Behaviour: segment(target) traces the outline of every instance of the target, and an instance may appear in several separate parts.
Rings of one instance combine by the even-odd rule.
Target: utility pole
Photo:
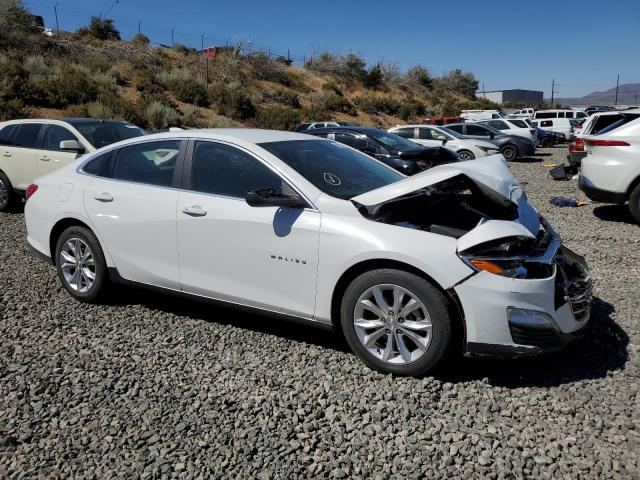
[[[617,78],[616,88],[615,99],[614,106],[617,106],[618,100],[618,95],[619,83],[619,79],[620,75],[618,73]]]
[[[553,108],[554,104],[555,86],[555,79],[552,79],[551,99],[551,108]]]
[[[290,52],[289,48],[288,50],[287,48],[287,63],[291,63]]]
[[[175,48],[174,35],[174,33],[175,27],[172,27],[171,32],[172,48]]]
[[[141,27],[142,19],[140,19],[138,23],[138,35],[141,35]]]
[[[56,3],[54,6],[55,17],[56,23],[57,38],[60,38],[60,32],[58,20],[57,5],[58,7],[59,2],[56,2]]]
[[[204,33],[202,33],[201,38],[201,50],[204,50]]]

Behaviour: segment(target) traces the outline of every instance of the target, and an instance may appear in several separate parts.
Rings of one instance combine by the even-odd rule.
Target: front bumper
[[[579,188],[585,193],[588,198],[595,202],[615,204],[623,204],[627,201],[626,193],[614,192],[595,187],[587,178],[580,174],[578,184]]]
[[[583,334],[589,321],[592,285],[584,259],[567,248],[559,245],[559,238],[553,233],[558,242],[550,242],[548,248],[539,258],[541,262],[549,262],[554,273],[547,278],[517,279],[502,277],[482,270],[454,288],[459,303],[463,312],[466,329],[466,353],[473,355],[500,356],[528,356],[561,349],[568,343]]]

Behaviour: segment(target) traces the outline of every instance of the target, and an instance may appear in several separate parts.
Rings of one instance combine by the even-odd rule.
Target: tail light
[[[580,152],[584,151],[584,148],[585,144],[584,139],[579,137],[575,141],[569,148],[570,153],[576,152]]]
[[[34,184],[31,184],[27,187],[26,192],[26,200],[30,200],[29,199],[38,189],[38,185]]]
[[[585,139],[584,141],[586,145],[593,146],[630,146],[630,144],[625,141],[619,140],[596,139]]]

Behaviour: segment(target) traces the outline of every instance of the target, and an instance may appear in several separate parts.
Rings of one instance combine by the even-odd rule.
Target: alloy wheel
[[[369,288],[360,296],[354,309],[354,317],[353,321],[357,337],[369,353],[376,358],[390,364],[410,364],[421,358],[428,350],[431,343],[432,333],[432,323],[426,308],[422,301],[413,293],[406,289],[397,285],[389,284],[380,284]]]
[[[64,244],[60,252],[60,267],[66,282],[72,289],[80,293],[85,293],[89,291],[93,285],[96,277],[96,270],[94,258],[90,248],[86,242],[79,238],[75,237],[67,240]]]
[[[474,159],[476,157],[474,157],[469,153],[464,151],[459,153],[459,156],[461,160],[466,161]]]

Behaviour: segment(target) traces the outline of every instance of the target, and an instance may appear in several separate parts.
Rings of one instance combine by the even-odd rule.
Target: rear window
[[[623,116],[623,117],[607,127],[599,131],[598,134],[602,134],[607,133],[631,122],[639,118],[640,115],[636,114],[629,114]]]
[[[17,126],[14,124],[12,125],[8,125],[0,129],[0,145],[4,145],[7,146],[12,144],[9,141],[11,134],[15,128]]]
[[[522,120],[510,120],[511,123],[515,126],[519,128],[528,128],[528,125]]]
[[[536,112],[535,115],[535,119],[543,119],[554,118],[558,118],[558,113],[556,112]]]
[[[25,123],[20,125],[12,134],[10,141],[16,146],[26,148],[40,148],[39,135],[42,124],[30,123]]]
[[[90,124],[76,123],[70,122],[96,149],[124,140],[145,135],[148,133],[134,125],[129,124],[122,122],[110,122]]]
[[[601,115],[595,119],[591,128],[589,132],[592,135],[600,133],[601,131],[621,119],[621,115]]]

